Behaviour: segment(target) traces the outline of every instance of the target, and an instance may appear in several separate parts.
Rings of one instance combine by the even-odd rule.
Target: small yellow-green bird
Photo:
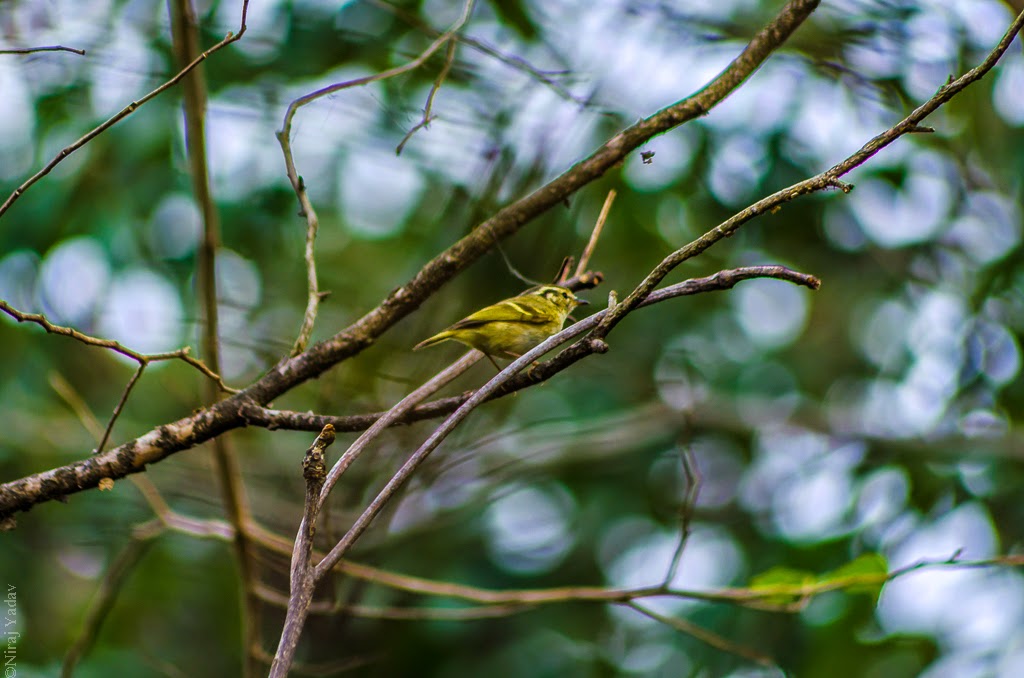
[[[480,309],[441,332],[417,344],[413,351],[449,340],[457,341],[483,352],[494,362],[492,357],[519,357],[544,340],[561,330],[565,320],[573,309],[588,302],[575,296],[571,291],[563,287],[551,285],[542,285],[530,289],[519,295]]]

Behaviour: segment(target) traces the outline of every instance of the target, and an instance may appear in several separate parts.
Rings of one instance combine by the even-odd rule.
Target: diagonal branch
[[[776,663],[769,657],[727,639],[720,635],[682,618],[663,615],[635,601],[629,601],[626,606],[651,619],[676,629],[701,641],[712,647],[744,658],[764,666],[771,666]]]
[[[141,363],[130,379],[122,393],[122,395],[114,409],[111,417],[96,447],[95,453],[100,453],[103,449],[108,441],[114,426],[122,411],[132,391],[144,372],[147,363]]]
[[[763,214],[775,211],[782,205],[798,197],[831,188],[838,188],[846,194],[853,189],[852,185],[842,182],[840,178],[865,162],[885,147],[906,134],[929,131],[920,124],[926,117],[967,87],[983,77],[995,65],[1024,25],[1024,11],[1011,24],[997,45],[981,64],[940,88],[933,97],[917,108],[901,121],[870,140],[859,150],[831,168],[815,176],[779,191],[755,203],[668,256],[608,315],[593,335],[598,339],[603,339],[627,313],[658,285],[670,271],[683,262],[700,254],[716,243],[730,236],[744,224]]]
[[[247,391],[217,403],[190,416],[162,426],[135,440],[88,459],[0,485],[0,517],[18,510],[25,510],[38,503],[93,487],[103,478],[118,478],[142,471],[145,467],[181,450],[189,448],[233,428],[262,421],[274,428],[274,420],[260,418],[264,411],[253,400],[244,397]],[[686,281],[649,294],[642,307],[680,296],[731,288],[740,281],[761,277],[773,277],[816,289],[821,284],[815,277],[778,266],[761,266],[720,272],[707,278]],[[587,341],[575,344],[552,359],[511,380],[504,388],[490,396],[495,397],[544,381],[600,348],[597,342]],[[469,394],[439,401],[423,408],[427,414],[417,414],[418,419],[440,416],[454,411],[468,400]],[[567,339],[594,328],[608,311],[601,311],[575,324],[559,335]],[[359,415],[352,419],[365,429],[384,415]],[[334,422],[325,418],[316,429]],[[401,417],[395,421],[408,421]],[[341,418],[339,424],[349,419]]]
[[[346,534],[317,567],[316,574],[318,580],[345,554],[416,469],[443,440],[477,407],[494,396],[520,371],[560,344],[585,332],[599,323],[607,311],[602,311],[578,322],[544,341],[512,362],[497,375],[477,390],[457,408],[409,458],[356,520]],[[579,358],[594,352],[602,353],[608,348],[592,340],[585,340],[572,346],[586,345]],[[812,276],[790,272],[799,280],[813,289],[817,289],[820,283]],[[670,299],[672,295],[662,295],[658,300]],[[542,366],[536,366],[531,371],[539,370]],[[570,349],[562,353],[569,353]]]
[[[705,113],[736,89],[817,8],[818,0],[792,0],[785,5],[775,19],[755,35],[740,55],[718,76],[699,92],[622,131],[586,159],[538,190],[503,209],[423,267],[409,282],[393,290],[381,304],[343,331],[300,354],[281,362],[243,392],[177,421],[159,427],[132,442],[91,459],[0,485],[0,516],[28,508],[36,503],[94,487],[103,477],[123,477],[173,453],[195,445],[245,423],[244,411],[253,404],[261,406],[297,385],[319,375],[341,361],[354,356],[373,343],[386,330],[413,311],[434,292],[493,247],[495,242],[519,230],[524,224],[605,173],[646,140]],[[567,361],[572,363],[588,349],[577,349]]]
[[[389,328],[412,312],[442,286],[486,253],[499,241],[515,233],[530,221],[603,175],[650,138],[705,114],[742,84],[802,23],[819,4],[819,0],[790,0],[773,21],[755,35],[736,59],[700,91],[639,122],[616,135],[588,157],[536,191],[504,208],[476,227],[467,235],[429,262],[407,283],[394,289],[378,306],[341,332],[283,363],[254,385],[252,395],[258,402],[267,402],[295,385],[315,376],[337,363],[358,354]],[[336,90],[326,88],[292,103],[298,105],[310,97],[321,96]],[[350,80],[349,87],[362,82]]]
[[[242,0],[240,27],[237,33],[229,32],[226,37],[198,56],[169,80],[136,101],[132,102],[116,114],[58,153],[49,163],[19,186],[0,206],[1,217],[26,190],[45,176],[68,156],[114,125],[135,112],[138,108],[177,84],[190,72],[214,53],[241,38],[246,30],[246,22],[249,0]]]
[[[109,566],[89,607],[80,634],[70,648],[64,659],[61,675],[65,677],[72,677],[77,664],[92,648],[102,626],[113,607],[121,590],[139,562],[162,529],[158,524],[149,523],[136,529],[128,543]]]

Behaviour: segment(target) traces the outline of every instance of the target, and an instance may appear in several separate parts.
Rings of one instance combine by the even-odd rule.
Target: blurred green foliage
[[[674,588],[712,589],[770,582],[829,582],[931,559],[991,557],[1021,549],[1023,268],[1024,61],[1017,41],[994,72],[928,120],[937,133],[903,138],[848,177],[857,190],[808,196],[756,221],[669,276],[668,283],[746,264],[780,263],[823,278],[817,293],[773,281],[748,281],[727,292],[680,299],[635,313],[609,336],[610,347],[546,384],[480,408],[445,444],[353,552],[353,560],[416,577],[498,590],[571,586],[639,587],[662,582],[678,542],[687,484],[680,458],[693,460],[701,482]],[[438,118],[415,134],[397,158],[394,148],[419,120],[444,54],[407,76],[332,95],[300,111],[293,131],[296,161],[321,220],[316,258],[325,299],[313,338],[324,339],[356,319],[494,210],[558,175],[620,129],[699,88],[728,62],[782,3],[528,2],[480,2],[464,33],[493,52],[463,42],[432,107]],[[664,256],[764,195],[831,167],[986,55],[1013,18],[1000,2],[859,1],[824,5],[750,81],[708,116],[654,140],[618,168],[501,244],[506,257],[526,277],[548,282],[564,256],[580,254],[609,188],[619,194],[593,260],[607,283],[587,295],[598,308],[612,288],[623,297]],[[1024,660],[1024,579],[1016,569],[923,570],[875,589],[822,594],[797,613],[755,611],[729,604],[661,599],[648,605],[776,661],[766,669],[617,605],[573,602],[470,621],[377,619],[348,613],[310,618],[299,660],[359,675],[501,676],[690,675],[909,676],[1021,675]],[[405,63],[458,16],[454,3],[304,2],[253,3],[247,35],[206,62],[210,164],[224,244],[218,271],[225,379],[246,385],[288,352],[300,323],[307,293],[302,255],[305,231],[274,135],[289,101],[316,88]],[[190,195],[179,91],[171,89],[72,155],[0,218],[0,295],[14,306],[148,352],[200,345],[194,255],[200,220]],[[66,145],[173,74],[166,6],[111,0],[72,2],[0,3],[4,40],[20,46],[63,43],[88,52],[0,56],[0,187],[6,196]],[[241,667],[240,585],[230,544],[169,532],[154,539],[129,575],[77,676],[235,675]],[[77,636],[104,573],[152,511],[132,482],[123,479],[109,492],[84,492],[18,516],[18,529],[0,536],[0,587],[16,587],[17,675],[53,675]],[[4,434],[0,443],[0,482],[87,457],[134,368],[114,355],[5,318],[0,318]],[[464,315],[524,287],[493,251],[359,356],[274,402],[275,407],[343,415],[385,409],[456,356],[453,347],[412,354],[409,347]],[[314,434],[248,429],[231,433],[256,521],[290,540],[302,509],[301,457]],[[200,374],[173,361],[149,367],[114,429],[113,446],[201,407]],[[326,533],[338,533],[432,428],[422,423],[392,430],[338,485]],[[175,511],[199,519],[224,517],[205,446],[154,465],[145,474]],[[349,605],[448,610],[464,603],[340,577],[316,596]],[[204,46],[237,29],[238,2],[199,6]],[[269,588],[287,593],[287,558],[260,549],[258,575]],[[262,608],[263,650],[273,654],[284,611],[268,603]],[[483,382],[493,369],[485,362],[448,388],[454,394]]]

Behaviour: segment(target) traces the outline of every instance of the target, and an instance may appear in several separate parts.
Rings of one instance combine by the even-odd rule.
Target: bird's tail
[[[421,342],[414,346],[412,350],[419,350],[423,348],[429,347],[450,339],[450,332],[444,331]]]

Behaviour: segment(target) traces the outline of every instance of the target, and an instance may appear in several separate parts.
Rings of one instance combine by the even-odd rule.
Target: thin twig
[[[246,22],[249,0],[242,0],[240,27],[237,33],[228,33],[225,38],[201,54],[170,79],[138,100],[134,101],[103,123],[93,129],[76,141],[63,149],[45,166],[34,175],[21,184],[0,206],[1,217],[26,190],[45,176],[68,156],[157,96],[178,83],[197,66],[214,53],[241,38],[246,30]]]
[[[617,194],[615,190],[611,189],[608,193],[587,245],[584,250],[581,256],[573,277],[578,277],[584,274],[587,270],[590,259],[594,251],[613,203]]]
[[[571,602],[620,603],[654,597],[667,597],[715,603],[735,604],[778,612],[795,612],[791,606],[760,604],[765,600],[779,596],[779,592],[771,589],[727,588],[709,591],[666,588],[660,584],[645,587],[622,589],[591,586],[572,586],[541,589],[510,589],[498,590],[408,575],[342,559],[333,568],[344,575],[406,593],[461,600],[487,607],[501,606],[530,607]],[[883,584],[925,569],[979,569],[995,567],[1024,567],[1024,554],[1011,554],[976,560],[961,560],[958,552],[946,558],[921,560],[883,574],[870,574],[811,584],[789,594],[809,597],[858,586]],[[159,529],[167,529],[199,539],[233,540],[233,528],[223,521],[198,519],[171,512],[158,519],[136,527],[135,534],[155,532]],[[269,552],[287,556],[293,553],[294,545],[292,540],[267,530],[254,523],[246,526],[247,536]],[[332,603],[310,604],[310,613],[327,614],[334,610],[341,612],[348,608]],[[261,598],[275,604],[287,603],[284,597],[260,585],[256,591]],[[313,561],[322,560],[322,555],[313,550]]]
[[[111,564],[104,575],[99,587],[88,610],[79,635],[66,654],[62,668],[62,677],[69,678],[73,675],[76,664],[90,651],[107,616],[111,610],[124,584],[147,550],[158,530],[149,525],[137,528],[131,539]]]
[[[980,79],[994,66],[1024,25],[1024,12],[1020,13],[995,47],[981,64],[939,88],[935,95],[895,125],[871,139],[856,152],[824,172],[779,191],[755,203],[668,256],[608,315],[594,333],[595,339],[603,339],[627,313],[658,285],[670,271],[683,262],[700,254],[716,243],[730,236],[744,224],[761,215],[776,211],[781,205],[801,196],[835,187],[847,194],[854,187],[839,179],[865,162],[882,149],[906,134],[922,131],[921,121],[969,85]]]
[[[98,441],[103,433],[103,428],[80,393],[67,380],[62,374],[56,371],[51,371],[48,376],[49,384],[71,409],[84,428]]]
[[[42,52],[62,51],[74,53],[83,56],[87,53],[85,50],[58,45],[47,46],[24,48],[0,49],[0,54],[28,54]]]
[[[239,393],[239,390],[228,387],[217,373],[211,370],[203,361],[190,357],[190,347],[186,347],[170,352],[151,354],[143,354],[124,346],[116,341],[98,338],[86,335],[72,328],[52,324],[43,314],[26,313],[13,308],[4,300],[0,299],[0,310],[6,313],[19,322],[28,322],[37,324],[48,333],[70,337],[84,344],[105,348],[129,358],[142,365],[154,362],[180,359],[197,369],[207,377],[215,382],[221,390],[227,393]]]
[[[736,655],[765,666],[772,666],[776,663],[769,657],[725,638],[715,633],[681,618],[663,615],[649,608],[634,601],[630,601],[624,605],[651,619],[672,627],[705,643],[710,646],[728,653]]]
[[[100,454],[108,441],[115,423],[122,411],[133,389],[141,377],[146,367],[146,363],[140,363],[138,367],[127,384],[111,416],[93,454]]]
[[[536,606],[571,602],[620,603],[646,598],[663,597],[749,606],[779,595],[778,591],[768,589],[726,588],[711,590],[666,589],[662,584],[628,589],[591,586],[573,586],[532,589],[491,589],[403,574],[343,559],[334,565],[334,570],[346,576],[407,593],[460,600],[485,606],[506,605]],[[941,559],[924,559],[881,575],[873,574],[817,583],[800,588],[798,595],[814,596],[855,586],[880,585],[922,570],[933,569],[981,569],[995,567],[1024,567],[1024,554],[1008,554],[985,559],[961,560],[957,552],[949,557]],[[227,542],[233,539],[232,527],[221,521],[197,519],[170,512],[160,524],[171,530],[200,539],[216,539]],[[288,556],[294,552],[293,540],[272,532],[254,523],[246,527],[248,537],[270,552]],[[782,606],[766,608],[781,612],[794,611]],[[322,561],[323,556],[314,550],[313,561]],[[152,529],[153,522],[142,525],[139,529]]]
[[[495,48],[473,37],[464,35],[457,35],[456,40],[517,70],[523,71],[551,89],[562,98],[582,106],[590,105],[588,101],[571,93],[566,88],[550,77],[552,75],[565,75],[564,71],[554,72],[547,72],[537,68],[518,55],[506,55]],[[403,21],[431,36],[437,36],[441,33],[412,14],[388,2],[381,0],[370,0],[371,3],[398,17]]]
[[[364,618],[413,621],[424,620],[465,621],[509,616],[530,610],[535,606],[523,604],[481,605],[454,608],[448,607],[378,607],[348,604],[334,601],[327,602],[312,602],[309,606],[309,615],[331,616],[341,614]],[[260,586],[257,593],[264,602],[282,608],[288,608],[289,597],[266,586]]]
[[[470,16],[475,0],[466,0],[462,14],[452,27],[438,38],[421,54],[407,63],[376,74],[330,85],[293,100],[287,108],[281,128],[276,134],[284,156],[287,176],[299,201],[302,215],[307,219],[307,230],[305,252],[308,291],[306,307],[300,329],[291,353],[293,358],[305,350],[312,333],[320,302],[324,295],[319,289],[315,265],[314,245],[319,225],[318,218],[309,197],[303,180],[297,171],[291,146],[291,132],[294,116],[300,108],[326,96],[342,90],[394,77],[418,68],[443,45],[449,42]]]
[[[447,47],[445,61],[443,66],[431,88],[426,101],[421,121],[410,130],[403,138],[396,148],[396,155],[400,155],[405,145],[419,129],[429,127],[429,123],[437,116],[432,116],[432,109],[433,101],[436,95],[448,74],[453,64],[457,43],[455,40],[450,40]]]
[[[702,481],[702,477],[694,459],[691,450],[684,446],[680,448],[680,463],[683,471],[685,486],[684,495],[680,510],[680,529],[677,545],[663,581],[663,586],[669,588],[677,574],[682,555],[691,532],[691,523]]]

